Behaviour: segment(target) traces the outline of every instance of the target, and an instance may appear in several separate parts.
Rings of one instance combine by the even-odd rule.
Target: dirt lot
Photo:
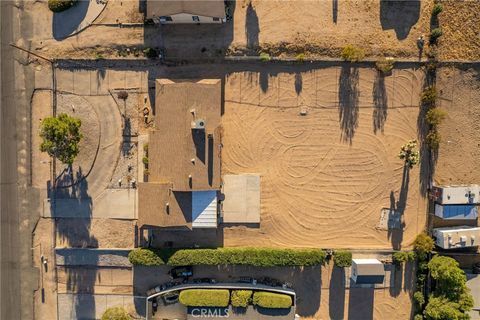
[[[440,133],[442,137],[436,169],[435,182],[439,184],[480,184],[480,175],[478,163],[480,156],[480,144],[479,140],[480,130],[480,66],[471,68],[463,70],[451,68],[443,68],[439,69],[437,84],[440,97],[440,107],[447,112],[447,117],[440,127]]]
[[[424,227],[425,217],[425,199],[420,195],[418,167],[406,172],[397,156],[402,144],[417,137],[418,98],[423,78],[423,71],[408,69],[395,70],[392,76],[378,79],[374,70],[334,67],[299,73],[280,73],[268,76],[253,72],[233,73],[226,79],[225,96],[225,113],[222,120],[224,131],[222,157],[222,173],[257,173],[261,175],[261,219],[260,228],[233,227],[225,229],[224,241],[226,246],[266,245],[271,246],[381,248],[408,246]],[[387,231],[378,230],[381,208],[391,208],[403,213],[404,230]],[[300,109],[308,110],[306,116],[299,116]]]
[[[476,61],[480,60],[480,1],[464,1],[448,0],[442,2],[444,10],[439,17],[441,26],[443,31],[443,35],[439,44],[440,48],[439,55],[441,60],[450,60],[454,59],[463,60],[472,60]]]

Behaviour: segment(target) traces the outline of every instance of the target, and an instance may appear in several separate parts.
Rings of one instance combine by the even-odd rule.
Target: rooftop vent
[[[205,124],[206,124],[205,120],[201,119],[197,119],[191,122],[191,128],[195,130],[204,130],[205,128]]]

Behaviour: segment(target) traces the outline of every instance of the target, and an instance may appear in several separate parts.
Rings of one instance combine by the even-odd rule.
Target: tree
[[[101,320],[132,320],[132,317],[121,307],[114,307],[106,309],[101,318]]]
[[[417,256],[420,260],[425,260],[427,256],[427,254],[432,252],[435,246],[434,241],[430,236],[423,232],[423,233],[418,234],[413,244],[414,246],[414,250]]]
[[[43,152],[47,152],[49,155],[58,159],[63,163],[71,165],[79,152],[79,143],[83,136],[80,131],[81,124],[81,120],[67,115],[68,114],[61,114],[57,117],[50,117],[43,119],[41,125],[40,136],[43,140],[40,146],[40,150]]]
[[[400,159],[404,160],[406,165],[408,165],[410,169],[411,168],[418,163],[420,158],[419,152],[416,148],[417,146],[417,142],[416,140],[412,140],[407,143],[401,147],[401,150],[398,155]]]
[[[466,292],[466,277],[464,271],[459,268],[459,263],[452,258],[443,256],[436,256],[428,263],[428,267],[431,273],[432,278],[436,281],[436,286],[435,293],[438,295],[443,295],[453,300],[458,300],[460,296]]]
[[[431,296],[424,312],[426,319],[431,320],[467,320],[470,318],[469,315],[462,312],[458,303],[450,301],[446,297],[440,296],[437,297]]]

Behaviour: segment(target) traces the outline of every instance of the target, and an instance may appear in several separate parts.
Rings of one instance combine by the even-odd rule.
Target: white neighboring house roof
[[[217,198],[216,191],[193,191],[192,194],[192,228],[217,228]]]
[[[200,16],[224,18],[226,17],[224,0],[153,0],[147,0],[147,18],[151,18],[165,16],[170,16],[183,13]]]
[[[436,195],[436,201],[441,204],[476,204],[480,203],[480,185],[460,185],[458,186],[435,186],[433,192],[438,190],[439,194]]]
[[[457,227],[452,227],[434,228],[433,233],[436,238],[436,244],[441,247],[445,249],[480,246],[480,227],[459,226]]]

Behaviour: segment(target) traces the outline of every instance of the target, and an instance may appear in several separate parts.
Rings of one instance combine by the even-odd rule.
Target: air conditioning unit
[[[196,119],[191,122],[191,128],[197,130],[204,130],[205,128],[206,123],[205,120],[201,119]]]

